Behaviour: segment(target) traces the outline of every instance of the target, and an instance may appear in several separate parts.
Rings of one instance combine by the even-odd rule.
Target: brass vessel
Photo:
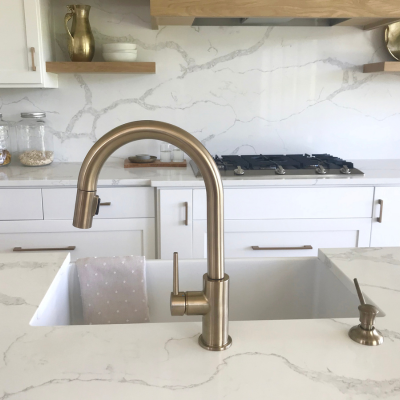
[[[88,5],[68,5],[69,12],[65,16],[64,21],[66,30],[68,34],[68,49],[69,55],[72,61],[83,62],[90,62],[93,58],[95,50],[95,43],[89,21],[89,14],[91,7]],[[72,19],[71,31],[68,27],[68,21]]]
[[[385,40],[388,50],[394,59],[395,58],[396,60],[400,60],[400,22],[398,22],[387,26],[386,30],[385,31]]]

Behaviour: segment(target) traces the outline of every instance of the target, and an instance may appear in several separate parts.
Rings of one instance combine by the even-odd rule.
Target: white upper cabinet
[[[48,7],[49,7],[48,1],[44,0],[0,0],[0,49],[1,53],[0,62],[0,88],[53,88],[58,87],[58,82],[57,75],[46,73],[46,61],[51,61],[50,26]]]

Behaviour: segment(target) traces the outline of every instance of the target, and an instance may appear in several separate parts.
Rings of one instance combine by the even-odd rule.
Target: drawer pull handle
[[[303,245],[305,246],[297,247],[266,247],[252,246],[252,249],[255,250],[310,250],[314,248],[310,245]]]
[[[189,225],[188,214],[188,206],[189,208],[188,202],[183,203],[185,204],[185,225],[187,226]]]
[[[68,247],[60,248],[27,248],[15,247],[13,248],[13,252],[18,252],[37,251],[71,251],[76,249],[76,246],[66,246]]]
[[[105,203],[100,203],[100,206],[111,206],[111,202],[103,202]]]
[[[35,58],[35,49],[36,48],[32,47],[30,49],[32,61],[32,71],[36,71]]]
[[[378,203],[380,206],[380,213],[378,218],[377,219],[378,222],[381,223],[382,223],[383,217],[383,201],[384,200],[380,199],[379,198]]]

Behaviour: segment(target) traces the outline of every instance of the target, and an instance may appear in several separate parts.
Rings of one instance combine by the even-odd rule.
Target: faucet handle
[[[173,292],[171,292],[170,304],[171,314],[173,316],[184,316],[186,309],[186,296],[184,292],[179,292],[179,276],[178,257],[178,253],[174,251],[173,256]]]
[[[178,256],[178,252],[174,252],[173,255],[173,295],[178,295],[179,293],[179,275]]]

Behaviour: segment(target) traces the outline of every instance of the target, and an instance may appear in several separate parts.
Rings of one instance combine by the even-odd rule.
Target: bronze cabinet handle
[[[303,245],[305,246],[297,247],[266,247],[252,246],[252,249],[255,250],[310,250],[314,248],[310,245]]]
[[[32,71],[36,71],[35,58],[35,49],[36,48],[32,47],[30,49],[32,61]]]
[[[378,218],[377,219],[378,222],[381,223],[382,223],[383,217],[383,201],[384,200],[380,199],[379,198],[378,203],[380,206],[380,213]]]
[[[100,206],[111,206],[111,202],[103,202],[105,203],[100,203]]]
[[[187,226],[189,225],[188,214],[188,206],[189,208],[188,202],[186,202],[184,203],[185,207],[185,225]]]
[[[60,248],[27,248],[15,247],[13,248],[13,252],[19,252],[38,251],[71,251],[76,249],[76,246],[66,246],[68,247]]]

